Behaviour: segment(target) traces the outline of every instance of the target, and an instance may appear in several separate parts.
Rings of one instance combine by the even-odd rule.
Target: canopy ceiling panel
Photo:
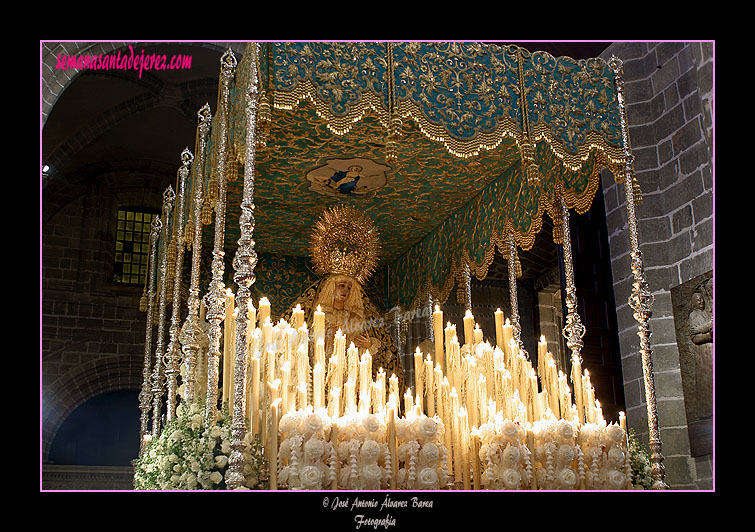
[[[295,43],[260,43],[257,64],[260,103],[257,122],[254,190],[255,218],[254,237],[258,253],[306,258],[312,228],[326,207],[345,202],[369,214],[381,235],[381,266],[390,265],[389,303],[410,309],[427,300],[428,292],[444,302],[465,263],[479,279],[485,276],[496,248],[506,255],[510,233],[520,248],[530,249],[547,213],[560,225],[560,201],[581,213],[590,208],[602,167],[610,168],[617,180],[623,181],[625,160],[613,72],[603,59],[575,60],[516,47],[474,43]],[[242,189],[246,131],[245,109],[254,52],[250,45],[238,66],[231,84],[227,131],[229,162],[225,247],[236,247]],[[221,136],[215,116],[204,172],[205,197],[211,196]],[[207,246],[212,247],[212,231],[205,229]]]

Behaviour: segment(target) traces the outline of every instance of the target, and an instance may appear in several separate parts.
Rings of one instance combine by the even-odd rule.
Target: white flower
[[[304,428],[308,431],[315,433],[319,432],[323,428],[323,424],[320,416],[314,413],[309,413],[304,419]]]
[[[577,477],[573,470],[569,468],[564,468],[559,472],[558,477],[558,481],[560,486],[565,489],[572,489],[576,485],[577,481]]]
[[[219,426],[215,425],[214,425],[210,428],[209,432],[209,436],[213,438],[217,438],[221,436],[221,430]]]
[[[424,467],[419,473],[416,480],[418,485],[422,489],[434,489],[438,487],[439,480],[437,473],[434,468],[428,467]]]
[[[219,455],[215,457],[215,466],[221,469],[225,467],[228,463],[228,457],[224,455]]]
[[[375,415],[369,415],[365,416],[362,422],[362,426],[368,433],[372,433],[377,432],[380,428],[380,423]]]
[[[557,454],[559,459],[562,463],[566,463],[570,462],[574,460],[576,456],[576,452],[573,446],[569,444],[562,444],[558,449]]]
[[[382,477],[382,471],[380,467],[375,463],[371,463],[364,466],[361,471],[363,479],[368,482],[372,482],[379,481]]]
[[[479,456],[481,460],[486,461],[489,459],[494,462],[498,449],[498,445],[491,443],[486,443],[480,446]]]
[[[300,420],[296,412],[290,412],[281,417],[279,424],[279,432],[286,434],[291,434],[298,429]]]
[[[229,441],[223,441],[222,445],[221,446],[221,452],[225,454],[229,454],[231,451],[231,446]]]
[[[196,403],[192,403],[190,407],[190,411],[193,415],[194,414],[200,413],[200,405]]]
[[[508,419],[503,421],[501,429],[503,435],[509,438],[516,438],[519,433],[519,426],[515,423]]]
[[[395,421],[396,429],[396,435],[399,440],[406,440],[413,439],[413,435],[412,426],[410,422],[404,418],[400,418]]]
[[[440,451],[438,447],[435,443],[431,442],[426,442],[422,447],[419,454],[419,458],[422,463],[431,464],[435,464],[438,460],[440,455]]]
[[[212,471],[214,472],[210,473],[209,479],[215,484],[219,484],[223,479],[223,477],[221,473],[217,471]]]
[[[190,463],[190,467],[191,471],[195,472],[195,473],[199,471],[201,467],[198,461],[193,461]]]
[[[616,470],[610,470],[605,476],[604,481],[609,489],[615,489],[613,490],[624,489],[626,482],[626,478],[624,474],[620,471]]]
[[[573,425],[567,420],[562,419],[557,422],[556,429],[557,433],[563,438],[568,440],[574,437],[575,431]]]
[[[495,431],[491,423],[484,423],[480,428],[479,432],[481,441],[487,443],[495,436]]]
[[[503,457],[505,461],[508,465],[513,466],[517,464],[519,460],[521,455],[518,446],[508,445],[505,449],[503,453]]]
[[[304,456],[306,460],[313,462],[321,457],[324,451],[324,446],[321,440],[317,438],[310,438],[304,445]]]
[[[512,468],[508,468],[502,473],[501,478],[504,484],[507,489],[515,489],[519,487],[521,482],[521,476],[519,472]]]
[[[315,466],[309,465],[302,468],[299,472],[299,478],[303,488],[306,489],[317,489],[321,487],[322,477],[323,476],[321,470]]]
[[[612,424],[606,428],[606,434],[612,441],[617,443],[622,441],[625,436],[624,430],[622,429],[620,425]]]
[[[415,426],[415,431],[418,437],[422,439],[431,439],[437,434],[438,428],[436,421],[433,418],[423,417],[417,419]]]
[[[611,464],[617,467],[624,465],[624,454],[621,449],[616,447],[612,447],[608,452],[608,459]]]
[[[373,440],[366,440],[363,444],[360,451],[360,455],[365,462],[376,462],[379,457],[380,453],[380,445]]]

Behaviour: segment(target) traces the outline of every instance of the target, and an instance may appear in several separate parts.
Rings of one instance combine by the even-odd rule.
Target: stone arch
[[[115,355],[84,363],[58,378],[44,389],[42,397],[42,427],[41,431],[42,461],[47,462],[51,445],[58,430],[66,418],[79,406],[91,398],[106,392],[124,390],[140,389],[142,385],[143,358],[131,355]]]
[[[81,54],[92,55],[107,54],[128,49],[129,45],[138,44],[134,42],[103,42],[87,43],[65,42],[42,42],[42,125],[44,126],[57,100],[74,79],[82,72],[77,69],[56,69],[59,54],[73,56]],[[238,55],[243,54],[245,43],[233,42],[220,43],[206,42],[198,42],[182,43],[177,43],[192,47],[196,46],[220,51],[224,51],[230,48]],[[138,43],[141,45],[150,43]]]

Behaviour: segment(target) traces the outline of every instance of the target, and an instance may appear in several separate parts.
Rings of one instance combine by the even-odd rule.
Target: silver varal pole
[[[221,72],[220,105],[217,115],[220,138],[218,149],[216,172],[218,184],[218,192],[215,215],[215,236],[211,268],[212,272],[212,281],[208,295],[209,307],[206,316],[211,325],[209,337],[208,378],[207,392],[206,419],[208,427],[215,424],[217,412],[217,384],[219,371],[221,324],[225,316],[225,307],[226,299],[223,279],[224,267],[224,243],[226,188],[226,165],[228,157],[227,118],[228,114],[230,83],[234,75],[237,62],[233,53],[229,48],[221,58]]]
[[[179,333],[180,309],[180,292],[183,269],[184,245],[184,220],[186,183],[190,170],[190,166],[193,161],[193,154],[186,147],[181,154],[181,166],[178,171],[178,189],[174,236],[176,249],[176,257],[174,273],[171,322],[169,332],[169,341],[166,358],[166,377],[167,399],[166,421],[172,420],[175,415],[177,400],[177,376],[179,372],[180,353],[178,337]]]
[[[152,334],[153,329],[155,294],[156,261],[157,257],[157,243],[162,226],[161,218],[157,215],[151,222],[150,243],[150,256],[149,260],[147,320],[145,336],[145,355],[143,369],[143,382],[141,391],[139,395],[139,401],[141,413],[140,446],[140,455],[144,453],[149,433],[149,414],[152,395],[150,386]]]
[[[623,62],[613,55],[607,64],[614,72],[619,106],[625,162],[624,182],[631,250],[631,266],[634,276],[633,289],[629,299],[629,304],[634,311],[633,315],[638,323],[638,335],[640,344],[647,409],[649,434],[649,447],[651,454],[651,474],[654,480],[652,489],[669,489],[664,480],[665,470],[663,463],[664,458],[661,452],[662,444],[660,436],[652,359],[652,350],[650,342],[651,331],[649,325],[654,299],[646,280],[642,255],[639,245],[638,230],[635,209],[635,198],[633,186],[633,156],[631,151],[626,113],[626,102],[623,75]]]
[[[160,283],[158,325],[157,333],[158,335],[154,359],[155,363],[152,378],[153,423],[152,432],[153,439],[157,439],[161,431],[161,417],[164,373],[163,366],[165,331],[165,325],[167,281],[167,250],[170,243],[169,237],[170,223],[175,197],[173,189],[169,186],[163,196],[163,210],[162,245],[160,261]]]
[[[256,128],[258,97],[258,84],[256,62],[258,54],[259,44],[253,43],[247,46],[246,53],[251,55],[249,85],[245,96],[246,106],[246,130],[243,191],[242,196],[240,222],[240,236],[233,266],[235,270],[234,279],[238,287],[236,298],[238,309],[234,365],[233,402],[231,437],[231,453],[229,459],[229,476],[227,483],[229,489],[236,489],[244,486],[245,478],[243,474],[245,445],[243,440],[247,429],[245,422],[246,407],[245,402],[246,365],[249,330],[248,323],[250,296],[250,287],[256,281],[255,269],[257,262],[253,232],[255,224],[253,195],[254,189],[256,146]]]

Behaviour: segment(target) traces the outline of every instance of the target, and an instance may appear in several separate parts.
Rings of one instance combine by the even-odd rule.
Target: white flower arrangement
[[[629,454],[623,444],[626,434],[620,426],[613,424],[607,426],[594,424],[578,425],[568,420],[551,418],[537,422],[533,428],[531,443],[532,449],[528,448],[525,429],[516,422],[498,418],[482,425],[479,432],[481,442],[479,457],[482,467],[481,482],[486,489],[530,489],[533,479],[537,489],[556,490],[597,489],[619,490],[628,489],[630,472]]]
[[[176,415],[163,429],[159,437],[149,443],[144,452],[136,461],[134,487],[138,490],[189,490],[202,489],[207,490],[226,489],[225,479],[231,448],[231,420],[227,412],[221,412],[215,424],[209,428],[205,427],[202,404],[195,403],[190,405],[181,402],[176,409]],[[244,472],[247,488],[258,488],[262,477],[262,460],[258,445],[248,435],[245,439],[246,448],[244,452]]]
[[[398,477],[397,481],[399,489],[420,490],[435,490],[446,485],[449,480],[447,462],[448,453],[443,441],[445,426],[438,416],[430,417],[424,415],[420,415],[409,419],[401,418],[396,421],[397,449],[397,458],[399,462]]]
[[[631,478],[633,489],[650,489],[654,481],[651,474],[651,465],[649,453],[639,441],[636,437],[634,430],[630,428],[628,434],[629,460],[631,468]]]

